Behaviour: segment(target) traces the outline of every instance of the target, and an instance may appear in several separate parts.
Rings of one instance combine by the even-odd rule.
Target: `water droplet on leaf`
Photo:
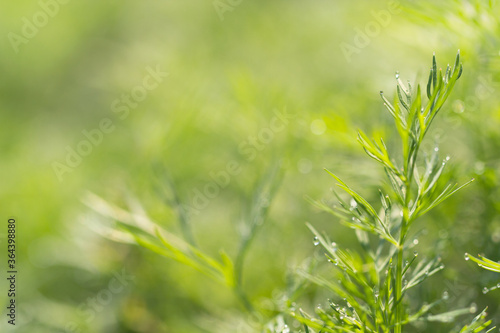
[[[353,199],[352,198],[350,202],[351,210],[352,210],[356,208],[357,208],[357,202]]]

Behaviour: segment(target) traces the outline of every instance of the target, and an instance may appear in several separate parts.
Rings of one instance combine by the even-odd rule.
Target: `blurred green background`
[[[368,158],[356,141],[357,128],[396,140],[394,126],[380,99],[379,89],[392,96],[395,88],[394,73],[399,70],[402,80],[425,83],[433,51],[444,68],[460,48],[465,72],[428,138],[427,150],[437,142],[444,154],[449,154],[454,166],[449,176],[462,182],[476,176],[477,181],[434,211],[415,227],[421,234],[417,248],[422,255],[440,254],[447,269],[427,282],[416,296],[426,302],[450,289],[449,309],[474,303],[481,309],[489,305],[490,318],[500,322],[500,290],[483,295],[481,289],[500,283],[500,277],[463,260],[465,252],[482,253],[495,260],[500,259],[500,94],[500,8],[494,1],[298,1],[294,0],[190,1],[40,1],[3,2],[0,7],[1,50],[0,54],[1,198],[4,226],[0,231],[1,248],[6,249],[7,219],[12,216],[17,219],[18,247],[18,322],[13,329],[2,315],[1,332],[66,332],[70,324],[85,332],[244,332],[242,323],[252,322],[232,293],[191,268],[138,247],[109,241],[94,230],[97,224],[81,200],[88,190],[122,207],[127,197],[139,201],[151,219],[179,237],[183,234],[175,212],[159,194],[155,165],[172,177],[184,206],[193,206],[198,193],[234,160],[241,171],[191,218],[192,231],[202,249],[215,257],[222,248],[233,258],[237,250],[244,217],[257,184],[279,163],[284,176],[264,224],[251,244],[244,270],[244,289],[255,303],[270,307],[286,286],[286,273],[309,259],[316,251],[304,222],[309,221],[344,247],[356,246],[352,232],[305,201],[304,196],[331,199],[332,180],[322,168],[333,170],[360,192],[376,200],[384,172]],[[67,148],[76,149],[86,137],[83,132],[96,130],[107,117],[113,126],[77,165],[56,173],[54,162],[67,165]],[[88,302],[123,272],[135,278],[90,315]],[[155,68],[169,74],[151,90],[140,89],[144,81]],[[276,112],[292,115],[282,129],[268,133]],[[321,290],[310,288],[302,302],[313,305],[325,299]],[[145,92],[146,96],[117,111],[126,94]],[[0,304],[6,304],[7,280],[0,281]],[[253,149],[251,138],[262,138]]]

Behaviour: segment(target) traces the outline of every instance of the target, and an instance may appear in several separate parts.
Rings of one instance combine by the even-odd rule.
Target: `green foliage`
[[[444,181],[476,179],[473,185],[422,217],[412,225],[407,248],[411,269],[422,259],[440,254],[447,268],[412,289],[405,298],[414,314],[422,304],[449,290],[449,300],[431,310],[433,314],[477,304],[479,311],[488,304],[488,315],[498,327],[500,315],[500,291],[480,293],[498,283],[498,273],[485,271],[470,260],[464,262],[464,251],[498,261],[500,234],[500,84],[500,6],[498,0],[404,1],[246,1],[226,12],[221,22],[212,2],[174,1],[83,1],[7,2],[0,13],[5,34],[3,51],[0,55],[3,79],[0,118],[3,124],[0,168],[4,177],[0,197],[5,216],[19,220],[19,264],[23,264],[21,290],[16,301],[21,311],[15,332],[62,333],[72,321],[78,323],[81,332],[236,332],[235,327],[264,328],[270,332],[306,330],[284,312],[295,301],[308,313],[329,297],[342,304],[325,290],[310,285],[305,275],[324,276],[321,270],[333,268],[319,264],[303,221],[308,221],[319,231],[326,230],[331,238],[355,255],[359,249],[352,230],[339,225],[336,218],[315,211],[302,197],[322,198],[331,178],[320,170],[325,165],[380,212],[378,166],[357,145],[355,128],[363,128],[369,139],[381,133],[394,166],[404,165],[391,115],[380,112],[374,87],[381,86],[392,105],[392,87],[379,73],[399,68],[405,77],[427,82],[427,58],[434,50],[444,59],[452,59],[458,45],[466,71],[431,126],[422,150],[438,139],[441,152],[450,152],[454,163],[447,163],[437,186],[444,189]],[[251,228],[239,228],[249,220],[254,185],[276,155],[284,155],[286,178],[271,205],[264,225],[259,225],[243,256],[243,287],[255,308],[266,308],[264,317],[250,317],[217,265],[234,275],[240,246]],[[147,215],[133,203],[121,199],[132,192],[166,240],[181,252],[171,252],[154,233],[139,235],[168,253],[168,258],[139,246],[114,243],[89,230],[88,225],[119,241],[138,244],[125,225],[116,228],[112,218],[95,215],[80,204],[81,192],[90,190],[136,218]],[[222,170],[231,159],[240,163],[242,170],[199,215],[189,217],[182,209],[210,180],[210,172]],[[267,145],[255,147],[257,156],[252,161],[237,148],[270,124],[274,109],[285,107],[297,117]],[[115,272],[124,270],[136,277],[135,284],[127,286],[89,320],[84,305],[111,281]],[[140,90],[147,66],[171,73],[168,78],[136,106],[131,101],[127,119],[113,107],[114,102]],[[79,162],[67,150],[77,148],[106,117],[117,127],[101,139],[94,133],[92,151]],[[444,332],[449,324],[417,322],[405,332]],[[159,159],[168,165],[172,181],[154,178],[150,166]],[[52,168],[55,161],[71,166],[61,183]],[[348,63],[339,48],[344,42],[357,47]],[[190,246],[217,262],[214,269],[196,256]],[[393,207],[398,200],[386,184],[380,185]],[[401,12],[386,18],[387,5],[400,3]],[[11,46],[12,33],[21,37],[18,54]],[[221,247],[235,266],[226,265],[218,251]],[[368,238],[371,252],[378,241],[375,235]],[[1,292],[0,302],[8,307],[8,294]],[[154,187],[171,183],[167,188],[158,195]],[[5,319],[0,324],[0,333],[10,329]],[[52,10],[54,15],[44,25],[43,16]],[[0,243],[5,244],[7,233],[0,230]],[[8,280],[2,279],[0,289],[8,290]],[[307,274],[293,275],[298,265]],[[422,99],[426,100],[426,85],[422,84]],[[340,195],[350,208],[348,195]]]
[[[246,254],[259,229],[263,226],[272,200],[275,195],[283,176],[281,168],[277,166],[261,179],[254,192],[247,209],[247,213],[244,219],[244,230],[241,234],[240,245],[234,260],[224,250],[220,250],[220,258],[214,258],[199,248],[191,230],[188,214],[184,211],[183,206],[173,182],[163,169],[158,172],[161,185],[165,187],[165,191],[160,194],[168,205],[177,212],[177,220],[183,233],[183,239],[167,231],[156,222],[152,221],[137,200],[128,199],[128,211],[109,203],[95,194],[89,193],[83,198],[83,202],[104,219],[98,219],[99,223],[93,225],[94,229],[103,236],[114,241],[138,245],[164,257],[171,259],[190,267],[232,290],[245,309],[251,314],[255,311],[254,306],[243,287],[243,271]]]
[[[412,243],[408,240],[413,223],[473,180],[459,186],[455,184],[443,184],[443,172],[450,157],[440,160],[437,147],[420,158],[420,149],[425,136],[462,73],[459,52],[453,67],[447,66],[445,72],[438,68],[434,55],[426,89],[427,102],[423,100],[420,84],[414,88],[404,85],[396,73],[397,95],[392,104],[381,94],[385,106],[394,119],[399,134],[402,151],[401,158],[395,158],[396,154],[390,152],[383,139],[370,140],[366,134],[359,130],[358,140],[367,154],[382,165],[390,183],[389,193],[380,192],[381,209],[377,212],[373,205],[352,189],[337,176],[327,171],[337,182],[339,187],[347,194],[347,201],[334,192],[338,199],[338,206],[331,207],[325,203],[315,202],[317,206],[340,218],[342,223],[354,229],[364,252],[358,253],[351,250],[342,250],[326,236],[309,226],[315,236],[315,244],[321,244],[331,265],[335,268],[335,276],[324,278],[313,274],[302,272],[304,277],[336,295],[340,301],[329,300],[327,309],[318,308],[315,316],[306,313],[291,311],[293,316],[311,330],[323,332],[391,332],[400,333],[406,325],[421,322],[436,322],[449,323],[454,322],[456,317],[469,314],[475,310],[474,306],[435,314],[435,309],[449,298],[448,293],[444,292],[442,298],[423,304],[414,304],[409,296],[411,290],[444,268],[440,258],[421,259],[416,252],[411,251]],[[459,332],[480,332],[486,330],[492,321],[486,321],[484,311]]]
[[[135,244],[191,267],[232,290],[248,314],[259,316],[260,332],[290,332],[285,319],[290,316],[301,324],[306,332],[402,332],[405,325],[431,325],[436,322],[452,324],[459,317],[470,315],[476,311],[475,306],[440,312],[449,296],[447,291],[439,298],[428,303],[416,304],[409,295],[414,289],[444,268],[440,257],[422,258],[413,250],[414,242],[409,241],[412,224],[473,180],[462,185],[445,183],[445,170],[449,157],[440,160],[438,147],[419,156],[421,146],[428,131],[462,73],[459,53],[453,67],[448,66],[444,72],[438,68],[434,56],[426,89],[426,99],[424,103],[420,86],[404,85],[397,74],[396,96],[392,104],[381,94],[385,106],[394,119],[402,150],[401,157],[391,152],[382,138],[373,141],[361,130],[358,134],[358,141],[369,156],[382,165],[389,182],[388,190],[379,190],[380,204],[372,204],[333,173],[327,170],[344,194],[334,192],[339,204],[333,207],[325,203],[308,199],[316,206],[336,216],[342,224],[354,229],[362,251],[342,249],[325,234],[319,232],[309,223],[309,228],[314,235],[314,244],[323,246],[328,263],[334,267],[334,276],[326,277],[314,272],[314,264],[300,270],[286,290],[287,298],[284,307],[275,301],[275,310],[270,312],[258,307],[243,287],[243,277],[245,258],[251,244],[266,218],[272,200],[281,182],[282,172],[277,167],[262,178],[246,208],[245,227],[241,233],[238,249],[233,258],[221,249],[218,259],[200,248],[191,229],[190,217],[185,210],[174,182],[163,169],[159,169],[159,193],[170,208],[174,211],[183,237],[178,237],[150,219],[137,201],[129,199],[127,211],[91,194],[86,195],[84,202],[108,222],[108,226],[94,225],[101,234],[112,240]],[[318,307],[313,315],[302,309],[296,310],[293,302],[307,290],[310,282],[336,295],[334,300],[328,300],[327,308]],[[492,328],[484,310],[463,328],[453,327],[450,332],[490,332]],[[477,258],[470,256],[471,260],[490,270],[500,271],[498,264],[483,257]]]
[[[493,261],[481,255],[478,255],[478,258],[475,257],[467,253],[465,255],[465,259],[467,260],[471,260],[475,262],[481,267],[488,270],[496,272],[500,272],[500,263],[496,262]]]

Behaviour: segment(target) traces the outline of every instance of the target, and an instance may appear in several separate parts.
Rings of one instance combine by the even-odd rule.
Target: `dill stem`
[[[402,237],[400,237],[400,241],[397,254],[396,274],[395,291],[395,295],[394,300],[395,304],[394,308],[395,316],[395,326],[394,333],[401,333],[401,310],[402,288],[402,281],[403,275],[402,277],[403,267],[403,254],[404,256],[403,250]]]
[[[395,318],[395,326],[394,333],[402,333],[402,327],[401,323],[403,318],[402,298],[403,288],[403,269],[404,245],[407,235],[410,217],[410,202],[411,184],[413,177],[413,171],[419,146],[417,143],[417,148],[414,152],[414,157],[406,177],[405,186],[406,189],[403,209],[403,213],[399,238],[397,256],[396,273],[394,306]]]

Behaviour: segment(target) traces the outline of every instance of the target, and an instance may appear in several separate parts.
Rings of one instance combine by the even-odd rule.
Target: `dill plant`
[[[383,168],[390,184],[387,194],[380,190],[380,211],[332,172],[327,171],[345,193],[341,195],[334,191],[339,203],[335,206],[312,200],[315,205],[339,218],[342,223],[354,229],[363,251],[359,253],[339,248],[326,234],[319,233],[313,226],[308,225],[314,235],[314,245],[322,245],[329,262],[335,269],[335,278],[327,278],[308,272],[300,272],[303,277],[328,290],[340,298],[335,301],[330,300],[328,309],[317,307],[314,316],[292,307],[289,314],[302,323],[305,332],[388,332],[401,333],[406,325],[421,322],[437,322],[452,323],[459,316],[476,312],[475,306],[441,313],[434,313],[438,305],[443,303],[449,296],[446,290],[440,299],[419,305],[411,304],[407,292],[444,268],[439,257],[422,261],[412,249],[413,243],[409,238],[411,228],[427,213],[473,180],[462,185],[448,184],[442,180],[449,157],[440,158],[438,147],[429,152],[421,152],[422,142],[462,73],[459,51],[453,66],[448,65],[445,71],[438,69],[434,55],[426,88],[403,84],[398,73],[395,98],[392,103],[381,93],[384,105],[394,119],[402,150],[400,154],[389,151],[383,139],[372,140],[361,130],[358,134],[358,140],[368,156],[377,161]],[[471,323],[462,328],[454,327],[451,332],[472,332],[491,331],[491,321],[486,320],[486,309],[473,318]]]
[[[392,104],[381,94],[384,104],[394,119],[401,141],[403,158],[395,159],[381,138],[377,141],[371,140],[360,130],[358,139],[367,154],[381,164],[388,178],[391,190],[386,193],[380,191],[381,210],[377,211],[371,204],[334,174],[328,171],[344,192],[344,196],[334,192],[339,202],[339,206],[331,207],[325,203],[311,200],[315,205],[339,218],[342,223],[354,229],[363,251],[359,253],[341,249],[325,235],[308,225],[314,235],[314,245],[322,245],[330,263],[336,270],[335,279],[325,278],[314,272],[314,263],[297,274],[288,274],[285,298],[274,302],[274,311],[265,310],[258,306],[243,285],[245,259],[253,241],[264,223],[271,203],[284,176],[280,167],[273,168],[260,180],[245,207],[247,212],[244,217],[245,231],[241,235],[237,253],[233,257],[221,249],[218,257],[207,253],[200,247],[191,229],[190,218],[174,183],[163,168],[157,168],[158,194],[175,214],[182,236],[175,235],[150,218],[137,200],[129,196],[125,201],[127,208],[122,208],[90,193],[82,200],[97,214],[92,214],[93,228],[106,238],[119,242],[139,245],[171,260],[177,261],[196,270],[233,291],[247,317],[259,318],[259,327],[246,326],[245,332],[252,328],[255,332],[274,333],[291,333],[293,325],[288,322],[289,317],[299,322],[304,333],[349,332],[356,333],[388,332],[401,333],[406,325],[421,321],[450,323],[458,316],[469,315],[477,310],[473,307],[465,308],[437,314],[432,311],[448,297],[447,293],[433,302],[421,304],[418,310],[411,312],[407,292],[444,268],[439,258],[421,261],[413,251],[409,235],[414,222],[469,183],[443,186],[442,177],[448,158],[440,159],[438,148],[419,157],[420,147],[434,119],[442,107],[463,72],[459,53],[453,66],[448,66],[444,72],[438,68],[434,57],[426,90],[427,102],[423,100],[421,86],[405,86],[397,75],[396,96]],[[307,290],[308,282],[312,282],[331,291],[339,297],[340,301],[329,301],[329,309],[318,308],[313,316],[297,308],[294,301]],[[469,325],[450,331],[464,333],[491,331],[491,321],[486,319],[486,308],[474,317]],[[230,329],[215,327],[216,332],[244,332],[233,324]],[[423,173],[418,169],[423,163]]]
[[[475,262],[481,267],[487,270],[493,271],[496,272],[500,272],[500,263],[491,260],[479,254],[477,258],[467,253],[465,253],[465,260],[469,260],[469,259]]]
[[[126,196],[125,209],[92,193],[87,193],[81,201],[91,209],[88,220],[88,225],[103,237],[116,242],[138,245],[170,260],[176,261],[192,268],[231,291],[240,304],[242,310],[242,316],[247,322],[241,322],[232,329],[238,332],[247,332],[251,329],[272,333],[282,332],[283,328],[287,328],[282,315],[278,316],[255,305],[253,297],[244,287],[244,270],[248,252],[259,231],[267,220],[269,209],[283,178],[283,170],[278,162],[259,179],[252,192],[250,200],[245,203],[241,226],[244,231],[240,233],[239,245],[235,255],[231,257],[222,247],[217,256],[207,253],[198,243],[192,229],[191,222],[191,217],[186,210],[176,185],[164,166],[155,165],[157,194],[173,212],[181,231],[181,235],[177,235],[167,230],[159,223],[151,219],[139,201],[130,195]],[[219,332],[219,328],[215,327],[213,332]],[[254,325],[247,323],[251,318]],[[253,327],[256,323],[261,327]]]
[[[476,257],[471,255],[467,253],[466,252],[464,256],[466,261],[470,260],[474,262],[480,267],[487,270],[500,273],[500,263],[487,258],[480,254]],[[497,283],[496,285],[490,288],[486,287],[483,288],[483,294],[485,294],[493,290],[500,289],[500,283]]]

